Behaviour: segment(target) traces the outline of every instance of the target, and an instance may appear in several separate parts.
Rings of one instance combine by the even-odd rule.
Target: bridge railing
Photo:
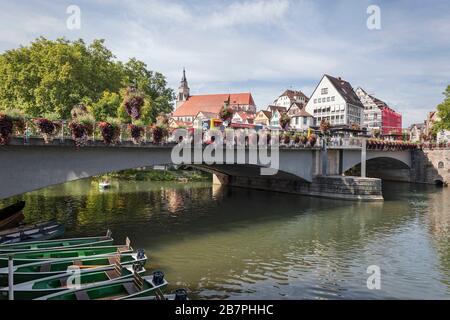
[[[326,137],[316,136],[316,140],[313,144],[309,141],[305,143],[299,142],[294,142],[292,138],[285,142],[281,133],[280,138],[280,148],[302,148],[315,149],[323,147],[324,138],[328,148],[361,149],[363,144],[363,139],[367,139],[367,149],[372,149],[388,151],[395,150],[415,149],[422,146],[420,144],[398,141],[390,141],[378,139],[369,139],[361,137]],[[14,124],[12,128],[11,137],[22,138],[25,144],[32,138],[37,138],[44,139],[47,144],[55,140],[60,140],[62,143],[66,140],[74,140],[73,131],[69,126],[70,122],[59,120],[49,122],[53,125],[51,133],[45,133],[49,126],[38,124],[43,119],[24,118],[22,119],[13,119]],[[138,145],[149,143],[154,144],[165,144],[178,142],[166,132],[158,141],[155,141],[153,132],[154,126],[142,126],[138,138],[132,136],[130,125],[124,124],[119,124],[119,134],[115,136],[112,144],[118,144],[128,142]],[[84,138],[85,142],[100,142],[104,140],[98,122],[92,123]],[[6,144],[9,139],[3,137],[4,131],[3,128],[0,132],[0,144]],[[203,140],[204,144],[212,143],[211,141]],[[244,143],[247,147],[248,142]]]

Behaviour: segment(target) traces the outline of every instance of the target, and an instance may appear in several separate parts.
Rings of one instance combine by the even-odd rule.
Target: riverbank
[[[146,181],[171,182],[203,182],[212,181],[212,175],[201,171],[190,169],[168,169],[164,170],[148,169],[143,170],[141,169],[135,169],[131,170],[126,170],[106,175],[111,178],[115,178],[123,180]],[[104,179],[105,175],[101,176],[95,177],[96,180]]]

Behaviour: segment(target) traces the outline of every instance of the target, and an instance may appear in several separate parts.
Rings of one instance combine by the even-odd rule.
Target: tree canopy
[[[435,125],[433,129],[438,130],[450,130],[450,85],[448,85],[445,92],[443,93],[445,97],[444,101],[440,104],[437,106],[438,114],[438,115],[440,119]]]
[[[105,47],[104,40],[95,40],[90,44],[86,44],[83,40],[71,41],[64,39],[53,41],[40,37],[28,46],[7,51],[0,55],[0,109],[19,109],[31,116],[38,117],[48,113],[57,113],[63,119],[70,119],[70,111],[75,104],[85,104],[97,120],[103,120],[109,117],[123,116],[123,120],[132,121],[120,112],[125,87],[133,85],[143,92],[145,97],[144,118],[148,123],[154,121],[157,115],[162,112],[166,113],[171,112],[174,98],[173,90],[167,87],[166,78],[160,73],[149,70],[145,63],[134,58],[125,63],[118,61],[111,51]]]

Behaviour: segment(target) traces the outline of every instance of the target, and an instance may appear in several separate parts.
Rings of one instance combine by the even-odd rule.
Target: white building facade
[[[363,123],[363,119],[364,107],[350,84],[346,81],[340,78],[336,78],[328,75],[324,75],[310,98],[310,99],[305,108],[307,112],[313,115],[316,126],[323,120],[327,120],[332,125],[349,125],[356,124],[361,127]]]
[[[300,91],[290,90],[286,90],[283,94],[278,97],[274,102],[273,105],[286,108],[287,109],[289,109],[293,103],[298,103],[304,105],[306,105],[309,99],[304,93]]]

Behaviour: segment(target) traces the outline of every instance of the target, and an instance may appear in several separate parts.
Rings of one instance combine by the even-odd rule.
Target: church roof
[[[208,112],[218,114],[226,102],[232,107],[238,105],[254,105],[254,101],[252,97],[251,93],[238,93],[236,94],[221,94],[199,95],[190,96],[183,104],[174,111],[173,115],[174,117],[187,116],[196,116],[200,112]]]

